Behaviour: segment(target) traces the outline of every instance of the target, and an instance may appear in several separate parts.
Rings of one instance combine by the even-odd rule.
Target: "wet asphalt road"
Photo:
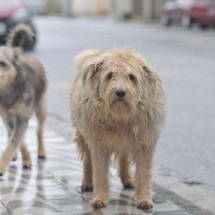
[[[177,26],[167,29],[157,24],[149,24],[115,21],[110,18],[91,19],[83,18],[77,18],[41,17],[35,19],[39,34],[39,39],[37,47],[33,54],[43,63],[47,71],[49,82],[49,105],[50,113],[69,121],[70,120],[69,105],[66,96],[70,85],[75,75],[73,57],[82,50],[89,48],[96,48],[107,49],[115,46],[120,47],[128,46],[133,48],[144,56],[148,61],[160,74],[168,94],[168,105],[166,125],[163,133],[159,141],[155,156],[155,164],[164,170],[168,174],[174,174],[183,180],[203,183],[215,190],[215,108],[215,29],[204,31],[195,28],[189,31],[181,28]]]

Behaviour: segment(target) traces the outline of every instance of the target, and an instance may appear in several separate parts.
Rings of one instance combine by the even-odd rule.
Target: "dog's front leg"
[[[91,151],[92,161],[93,173],[94,193],[94,197],[90,202],[92,207],[97,208],[101,208],[106,206],[109,200],[109,185],[108,176],[109,168],[110,154],[103,148],[97,145],[94,147],[92,147]]]
[[[153,204],[151,196],[151,188],[152,166],[152,162],[153,152],[150,150],[146,149],[142,149],[134,156],[136,164],[136,172],[135,191],[135,200],[137,204],[137,207],[141,209],[149,209],[153,208]]]
[[[10,161],[11,161],[19,146],[19,144],[23,138],[26,130],[27,129],[28,121],[29,118],[23,116],[12,114],[10,117],[9,122],[10,122],[9,126],[13,129],[13,132],[11,132],[11,136],[9,138],[9,143],[5,150],[4,151],[0,160],[0,175],[3,175]]]

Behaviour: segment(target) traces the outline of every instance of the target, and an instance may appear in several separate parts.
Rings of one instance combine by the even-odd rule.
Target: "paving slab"
[[[161,187],[154,183],[153,186],[153,200],[155,204],[153,210],[143,210],[137,209],[135,204],[132,198],[135,192],[131,189],[123,189],[119,179],[114,165],[111,166],[109,175],[110,183],[110,201],[108,206],[102,209],[94,209],[90,206],[89,201],[93,196],[92,192],[82,193],[80,187],[82,172],[82,165],[78,156],[75,145],[72,141],[72,134],[66,133],[66,129],[71,130],[68,122],[65,130],[62,126],[61,132],[55,125],[49,123],[46,129],[45,135],[45,139],[48,155],[47,160],[37,161],[37,154],[36,130],[36,121],[32,118],[26,137],[26,141],[31,152],[33,164],[32,168],[27,170],[22,168],[21,156],[20,153],[17,162],[12,162],[4,176],[0,178],[0,215],[20,215],[25,214],[38,215],[42,214],[47,215],[87,214],[122,215],[135,215],[142,214],[165,215],[212,215],[211,212],[204,210],[170,191]],[[6,145],[7,137],[3,124],[0,122],[0,152],[2,152]],[[58,119],[54,119],[56,124]]]

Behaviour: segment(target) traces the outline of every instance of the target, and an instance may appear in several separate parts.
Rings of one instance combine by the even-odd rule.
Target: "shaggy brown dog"
[[[119,175],[124,187],[133,187],[133,181],[130,172],[130,157],[136,165],[135,188],[135,198],[138,208],[145,209],[149,209],[153,207],[151,196],[151,174],[153,153],[165,118],[165,92],[157,73],[152,70],[141,56],[130,49],[113,49],[106,52],[101,52],[97,50],[89,50],[82,53],[76,58],[78,73],[70,91],[72,119],[73,124],[76,129],[76,142],[84,162],[83,172],[82,191],[91,191],[94,187],[94,197],[91,201],[91,205],[96,208],[103,207],[107,205],[109,198],[108,170],[111,154],[116,153],[119,165]]]
[[[28,124],[30,118],[35,110],[38,121],[38,154],[39,158],[45,158],[46,154],[43,139],[43,129],[46,116],[46,90],[47,82],[43,66],[38,61],[33,58],[24,56],[19,49],[13,47],[22,47],[26,43],[33,41],[33,34],[30,27],[22,24],[16,27],[9,36],[7,46],[0,47],[0,113],[7,128],[8,132],[8,145],[1,157],[0,162],[0,174],[2,176],[13,157],[15,160],[17,148],[20,148],[22,154],[24,167],[31,167],[31,160],[29,152],[24,142],[24,137]]]

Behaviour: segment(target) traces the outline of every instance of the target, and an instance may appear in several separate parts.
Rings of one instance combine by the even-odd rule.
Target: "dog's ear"
[[[75,57],[75,63],[78,71],[81,75],[82,77],[83,85],[87,84],[85,83],[92,84],[96,84],[92,82],[99,76],[99,72],[101,71],[103,62],[103,55],[101,50],[93,49],[90,50],[86,50],[82,52]]]
[[[97,79],[102,68],[102,64],[104,63],[100,62],[96,62],[91,64],[90,64],[85,67],[83,73],[83,84],[86,85],[84,84],[88,81],[92,83],[92,81],[93,83],[95,79]]]
[[[152,84],[155,84],[157,79],[156,76],[157,78],[156,74],[151,67],[147,65],[143,65],[144,76],[145,76],[148,81]]]
[[[142,67],[143,71],[143,87],[142,85],[143,92],[142,96],[144,97],[143,100],[152,101],[154,99],[157,89],[156,85],[160,82],[160,80],[157,74],[148,64],[144,64]]]
[[[74,60],[75,62],[75,64],[78,70],[81,71],[88,61],[88,64],[95,60],[94,57],[98,57],[102,52],[100,50],[94,49],[88,49],[90,50],[86,50],[80,53],[76,56]]]
[[[83,68],[82,79],[83,87],[87,89],[88,93],[93,94],[95,99],[100,99],[100,76],[103,69],[103,61],[98,61],[87,65]]]

